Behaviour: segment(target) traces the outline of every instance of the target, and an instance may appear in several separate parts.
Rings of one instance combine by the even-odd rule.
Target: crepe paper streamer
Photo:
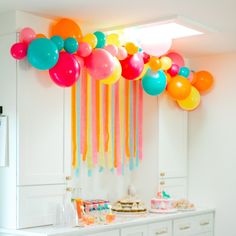
[[[109,93],[109,87],[108,85],[104,85],[103,94],[104,94],[103,99],[104,99],[103,102],[104,106],[102,107],[104,107],[103,111],[104,121],[104,127],[103,125],[104,129],[103,131],[104,137],[105,151],[106,153],[108,152],[109,138],[109,126],[108,122],[109,118],[109,108],[110,110],[108,102],[109,97],[108,99]]]
[[[71,109],[72,115],[71,114],[72,130],[72,167],[74,168],[76,167],[77,155],[77,137],[76,119],[76,85],[74,85],[73,87],[72,85],[71,96],[71,101],[72,101],[71,105]]]
[[[138,146],[139,136],[138,130],[139,126],[138,113],[139,115],[139,102],[138,104],[139,95],[138,91],[139,87],[139,83],[137,80],[136,85],[136,160],[135,158],[136,162],[136,169],[139,165],[139,150]]]
[[[142,160],[143,158],[143,151],[142,153],[143,145],[143,91],[141,81],[137,81],[139,82],[139,86],[138,93],[139,94],[138,105],[139,109],[138,110],[138,147],[139,159]]]
[[[115,153],[116,151],[115,157],[116,157],[114,165],[115,163],[117,170],[117,174],[120,175],[122,174],[121,157],[120,137],[120,117],[119,92],[119,83],[116,83],[114,86],[115,92],[114,90],[115,108]]]
[[[99,117],[100,117],[98,113],[97,115],[97,106],[96,81],[95,79],[91,79],[91,106],[92,113],[89,114],[92,116],[92,136],[91,138],[92,142],[92,157],[94,166],[98,165],[97,164],[97,151],[98,149],[97,142],[99,138],[99,133],[97,137],[97,120],[99,120],[98,116]]]
[[[111,133],[112,139],[111,137],[112,143],[111,141],[112,145],[111,149],[112,155],[111,154],[112,159],[111,157],[112,163],[112,170],[113,172],[115,167],[116,168],[114,164],[115,162],[115,136],[114,131],[115,133],[115,128],[114,115],[115,117],[114,111],[115,113],[114,104],[114,86],[112,86],[111,89]]]
[[[81,111],[80,128],[80,149],[82,156],[82,160],[84,161],[86,160],[87,148],[87,110],[86,112],[87,106],[87,98],[86,94],[87,88],[87,73],[86,69],[83,69],[82,73],[81,82]]]
[[[100,81],[98,80],[96,80],[96,92],[95,90],[96,98],[96,116],[97,114],[96,121],[96,130],[97,138],[96,136],[97,140],[97,150],[99,153],[100,147],[100,114],[101,116],[100,109],[100,98],[101,100],[100,95],[101,97],[100,92]]]
[[[133,82],[129,81],[130,85],[129,87],[130,91],[130,100],[129,98],[130,107],[129,105],[130,111],[129,121],[130,120],[129,126],[130,128],[129,136],[130,135],[129,139],[130,143],[130,154],[129,167],[131,171],[134,169],[134,160],[133,145],[134,147],[133,142],[133,132],[134,134],[133,127],[134,129],[133,122],[133,88],[131,83]]]
[[[81,163],[81,159],[80,144],[80,127],[81,129],[80,124],[80,109],[81,109],[80,105],[81,91],[80,89],[81,85],[80,87],[81,83],[79,79],[77,82],[76,97],[76,104],[77,118],[76,123],[77,121],[77,164],[75,170],[75,176],[79,176],[80,167]]]
[[[108,155],[107,153],[108,159],[108,168],[111,169],[113,168],[113,163],[112,150],[113,146],[112,139],[112,134],[113,130],[112,129],[112,87],[111,85],[107,85],[108,87],[108,107],[107,105],[108,109],[108,134],[109,138],[108,143]]]
[[[137,88],[136,90],[137,86],[137,81],[133,81],[133,123],[132,121],[133,129],[133,157],[136,158],[136,129],[137,123],[136,125],[137,120],[136,122],[137,112]]]
[[[130,130],[130,118],[129,120],[130,112],[130,105],[129,101],[130,95],[130,82],[127,80],[125,80],[125,149],[126,157],[129,158],[130,158],[129,140]]]
[[[88,176],[91,177],[92,177],[92,170],[90,168],[88,171]]]

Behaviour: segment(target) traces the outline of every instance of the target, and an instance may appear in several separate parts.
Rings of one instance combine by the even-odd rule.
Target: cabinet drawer
[[[147,227],[149,228],[148,231],[149,232],[148,236],[172,236],[172,222],[170,221],[166,221],[168,222],[163,222],[151,224]]]
[[[196,218],[195,224],[196,222],[196,229],[197,233],[201,233],[213,231],[213,214],[205,214],[203,215],[198,216],[194,217]]]
[[[172,235],[177,236],[191,236],[197,233],[196,232],[194,221],[194,217],[187,217],[189,218],[177,219],[179,220],[174,220],[174,228],[173,226],[174,234]]]
[[[121,236],[147,236],[148,234],[148,229],[147,225],[143,225],[135,227],[130,227],[122,229],[121,230]]]
[[[119,230],[113,230],[111,231],[103,232],[94,234],[90,234],[86,236],[120,236]]]

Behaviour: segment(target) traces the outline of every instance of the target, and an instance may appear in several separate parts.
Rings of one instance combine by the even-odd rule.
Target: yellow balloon
[[[160,58],[155,57],[151,57],[149,63],[150,68],[154,71],[156,71],[160,69],[161,67],[161,63],[159,59]]]
[[[137,78],[133,80],[138,80],[142,79],[142,78],[145,74],[147,71],[149,67],[147,64],[145,64],[143,70],[141,74],[138,78]]]
[[[133,55],[138,52],[138,48],[139,49],[134,43],[130,42],[129,42],[127,43],[126,43],[125,47],[128,53],[128,54]]]
[[[171,75],[165,72],[166,77],[167,81],[167,85],[169,83],[172,77],[170,76]]]
[[[193,110],[199,106],[201,98],[199,91],[194,87],[192,85],[190,94],[186,99],[182,100],[178,100],[177,102],[180,107],[184,110],[189,111]]]
[[[121,45],[119,37],[119,35],[115,33],[113,33],[109,35],[108,34],[106,39],[107,45],[112,44],[110,45],[120,46]]]
[[[171,68],[172,64],[172,60],[168,57],[165,56],[160,58],[161,65],[161,69],[163,70],[167,70]]]
[[[86,42],[93,48],[95,48],[97,44],[97,38],[94,34],[90,33],[88,34],[87,34],[83,37],[82,42]]]
[[[101,83],[109,85],[112,84],[116,83],[121,77],[122,70],[119,60],[115,57],[114,56],[115,63],[115,67],[113,73],[107,78],[103,80],[99,80],[101,81]]]

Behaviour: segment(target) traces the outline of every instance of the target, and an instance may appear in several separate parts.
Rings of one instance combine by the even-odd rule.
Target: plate
[[[179,211],[176,209],[170,209],[166,210],[158,209],[152,209],[148,212],[155,213],[164,214],[175,213]]]

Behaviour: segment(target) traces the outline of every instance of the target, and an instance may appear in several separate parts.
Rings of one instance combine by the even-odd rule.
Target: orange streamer
[[[129,158],[130,158],[131,155],[130,154],[129,142],[130,130],[130,112],[130,81],[126,80],[125,81],[125,147],[126,157]]]
[[[105,148],[105,152],[108,152],[109,142],[109,126],[108,124],[109,120],[108,122],[109,109],[110,109],[108,105],[109,93],[109,89],[108,85],[104,85],[104,138]]]
[[[96,111],[97,117],[96,121],[97,137],[97,152],[101,151],[100,150],[100,114],[101,116],[100,111],[100,84],[99,80],[96,80],[96,89],[95,87],[96,93],[95,91],[96,95]]]
[[[73,168],[76,167],[77,155],[77,138],[76,133],[77,128],[76,123],[76,86],[75,84],[72,88],[71,95],[72,105],[71,109],[72,115],[71,114],[72,128],[72,164]]]

